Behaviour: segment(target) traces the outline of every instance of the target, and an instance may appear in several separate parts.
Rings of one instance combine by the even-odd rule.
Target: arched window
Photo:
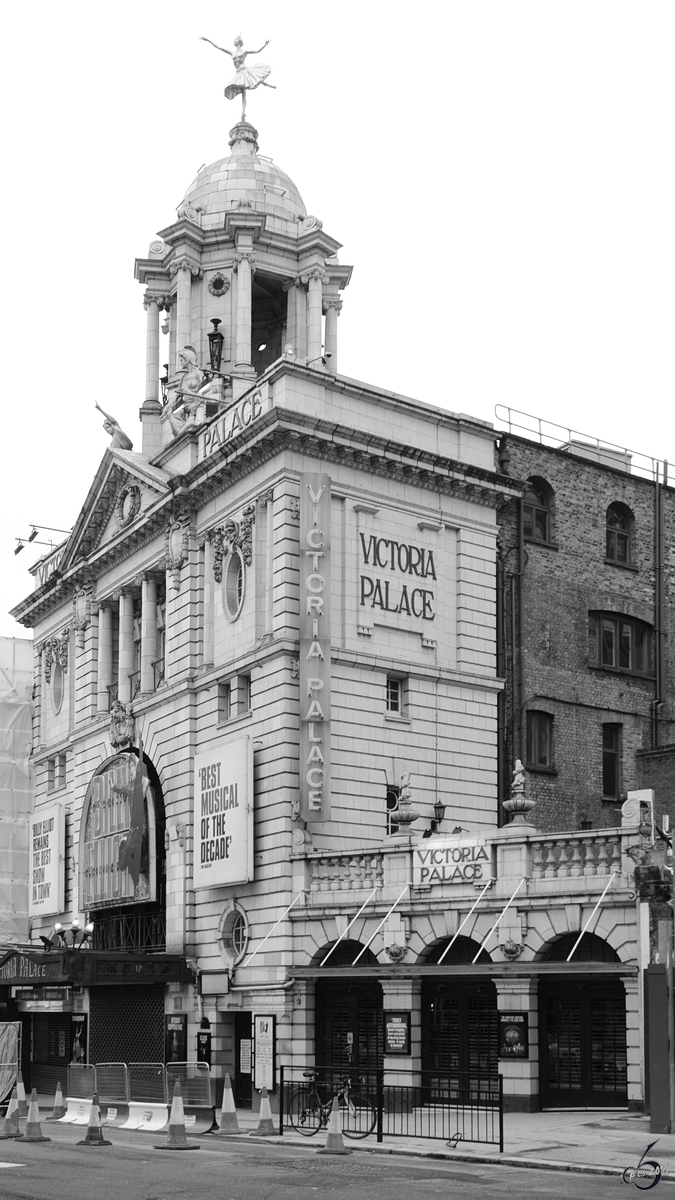
[[[631,565],[631,547],[633,519],[629,509],[618,503],[613,503],[608,507],[606,517],[606,559],[611,562],[625,566]]]
[[[551,491],[545,481],[537,478],[528,480],[528,487],[523,502],[523,527],[524,537],[528,540],[545,543],[551,543]]]

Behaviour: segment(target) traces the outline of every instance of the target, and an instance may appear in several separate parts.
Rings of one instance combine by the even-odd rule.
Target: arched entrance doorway
[[[326,966],[344,968],[344,977],[332,975],[324,979],[317,979],[315,987],[315,1061],[317,1066],[334,1069],[338,1073],[347,1070],[364,1074],[383,1066],[383,1001],[381,985],[377,979],[350,977],[349,969],[362,948],[360,943],[344,939],[331,955]],[[359,966],[377,966],[377,959],[369,950],[359,959]],[[326,946],[321,953],[320,961],[331,947]]]
[[[561,973],[539,978],[540,1079],[541,1105],[547,1108],[567,1108],[622,1107],[627,1105],[627,1076],[625,991],[621,980],[609,974],[567,975]],[[586,933],[571,962],[616,963],[620,961],[614,950],[602,938]],[[551,945],[545,955],[544,961],[565,963],[579,935],[567,934]]]
[[[479,944],[468,938],[458,937],[444,959],[442,966],[447,969],[447,974],[425,977],[422,987],[422,1066],[427,1083],[432,1087],[456,1076],[460,1081],[473,1073],[478,1076],[497,1074],[498,1065],[498,1017],[496,989],[491,979],[461,972],[471,964],[479,949]],[[429,949],[423,961],[428,964],[438,963],[449,943],[448,938]],[[490,963],[490,956],[482,950],[477,963]]]

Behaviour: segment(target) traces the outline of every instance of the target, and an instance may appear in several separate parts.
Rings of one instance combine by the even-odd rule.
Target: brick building
[[[498,627],[503,673],[507,680],[502,713],[504,767],[519,756],[528,770],[528,794],[537,800],[536,823],[542,829],[583,829],[620,825],[620,808],[630,790],[655,788],[657,812],[675,818],[675,489],[663,483],[667,465],[589,442],[566,440],[562,429],[557,447],[512,432],[501,436],[497,460],[511,477],[525,482],[526,494],[501,509],[498,565],[500,605]]]

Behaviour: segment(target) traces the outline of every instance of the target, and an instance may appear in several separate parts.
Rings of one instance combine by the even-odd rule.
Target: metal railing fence
[[[126,1103],[129,1099],[129,1071],[126,1063],[119,1062],[97,1064],[94,1068],[95,1074],[95,1089],[101,1103]]]
[[[128,1063],[129,1089],[129,1100],[148,1103],[167,1103],[166,1077],[165,1068],[163,1063]]]
[[[353,1095],[365,1097],[373,1107],[376,1119],[373,1130],[379,1143],[385,1136],[425,1138],[495,1144],[503,1151],[503,1080],[499,1074],[476,1071],[439,1073],[440,1072],[373,1069],[362,1071],[332,1065],[300,1068],[280,1068],[279,1134],[294,1127],[291,1119],[293,1097],[300,1091],[317,1094],[324,1110],[323,1124],[327,1124],[329,1106],[341,1083],[348,1077]],[[395,1077],[396,1082],[385,1082],[385,1076]],[[306,1074],[315,1072],[315,1083]]]
[[[210,1068],[206,1062],[186,1062],[184,1063],[167,1063],[166,1068],[166,1084],[168,1101],[171,1101],[176,1081],[180,1082],[184,1104],[202,1107],[208,1107],[212,1106]]]

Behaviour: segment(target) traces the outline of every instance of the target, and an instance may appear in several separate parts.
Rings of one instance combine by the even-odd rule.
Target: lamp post
[[[57,936],[59,945],[63,948],[69,949],[80,950],[90,941],[94,930],[94,922],[89,922],[81,929],[79,921],[74,919],[67,930],[59,921],[54,926],[54,932]],[[48,949],[47,940],[42,938],[46,950]],[[68,937],[69,932],[71,940],[69,945]],[[53,948],[53,943],[49,943]]]

